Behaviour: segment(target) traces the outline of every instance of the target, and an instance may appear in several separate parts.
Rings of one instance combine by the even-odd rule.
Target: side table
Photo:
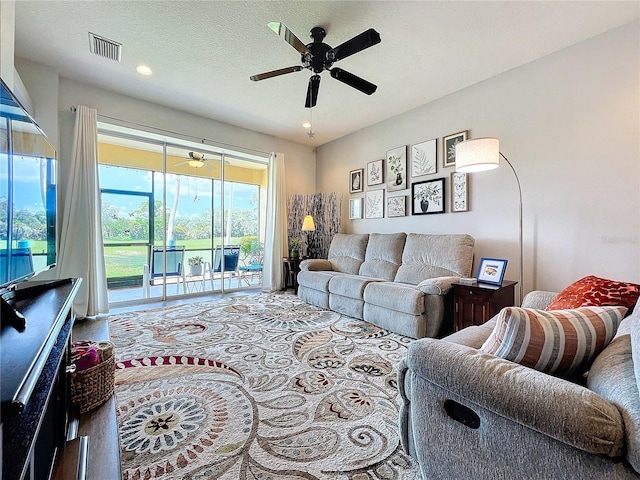
[[[478,283],[477,285],[465,285],[457,283],[452,283],[454,311],[454,332],[466,327],[474,325],[481,325],[497,314],[502,308],[514,305],[514,288],[517,282],[505,280],[501,286]]]
[[[289,288],[293,288],[296,295],[297,293],[298,286],[297,279],[297,275],[300,270],[300,263],[302,260],[298,258],[283,257],[282,261],[283,261],[285,284],[285,289]]]

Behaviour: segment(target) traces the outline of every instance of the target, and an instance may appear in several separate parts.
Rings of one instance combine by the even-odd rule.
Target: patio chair
[[[239,270],[239,261],[240,245],[232,245],[228,246],[217,246],[214,250],[213,269],[208,262],[205,265],[205,275],[208,273],[212,291],[214,288],[214,280],[220,279],[223,283],[225,276],[229,281],[229,289],[231,286],[231,279],[234,277],[238,278]]]
[[[260,248],[250,252],[243,261],[244,265],[239,267],[239,283],[244,282],[248,286],[250,286],[252,281],[257,278],[259,283],[262,278],[264,252],[262,246]]]
[[[164,278],[176,278],[177,292],[179,292],[180,283],[182,280],[183,293],[186,293],[184,263],[185,246],[167,247],[166,252],[166,275],[164,271],[164,266],[163,255],[165,251],[162,247],[149,246],[147,259],[147,263],[144,267],[143,280],[143,290],[144,298],[150,297],[150,286],[154,285],[157,279],[164,281]]]

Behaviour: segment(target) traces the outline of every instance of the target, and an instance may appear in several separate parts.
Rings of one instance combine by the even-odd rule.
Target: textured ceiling
[[[640,2],[602,1],[470,2],[390,1],[66,1],[16,1],[16,56],[56,67],[60,75],[124,94],[308,145],[317,146],[426,103],[483,80],[639,18]],[[309,139],[301,123],[309,119],[309,110],[303,108],[310,71],[306,70],[257,82],[249,81],[250,75],[300,64],[300,55],[266,26],[271,21],[282,21],[305,43],[310,42],[309,29],[319,25],[328,31],[324,42],[334,47],[369,28],[377,29],[383,42],[335,64],[378,85],[378,90],[369,97],[323,73],[317,105],[312,111],[315,138]],[[88,31],[123,44],[121,63],[94,56],[89,50]],[[140,62],[149,65],[155,74],[145,78],[134,71]]]

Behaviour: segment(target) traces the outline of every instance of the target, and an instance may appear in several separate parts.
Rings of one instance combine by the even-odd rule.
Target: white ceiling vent
[[[119,62],[121,61],[121,52],[122,44],[119,43],[89,32],[90,48],[91,52],[99,56]]]

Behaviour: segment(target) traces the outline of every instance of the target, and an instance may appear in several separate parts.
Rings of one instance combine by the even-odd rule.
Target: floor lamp
[[[311,215],[307,215],[304,217],[303,224],[301,230],[304,232],[315,231],[315,225],[313,217]],[[308,233],[305,236],[305,251],[303,256],[306,258],[308,254]]]
[[[520,305],[523,299],[523,245],[522,192],[520,182],[517,174],[512,164],[499,150],[499,140],[496,138],[477,138],[458,143],[455,148],[456,153],[455,155],[456,171],[466,173],[483,171],[493,169],[499,166],[500,156],[504,159],[511,169],[515,177],[517,183],[519,195],[519,296]]]

